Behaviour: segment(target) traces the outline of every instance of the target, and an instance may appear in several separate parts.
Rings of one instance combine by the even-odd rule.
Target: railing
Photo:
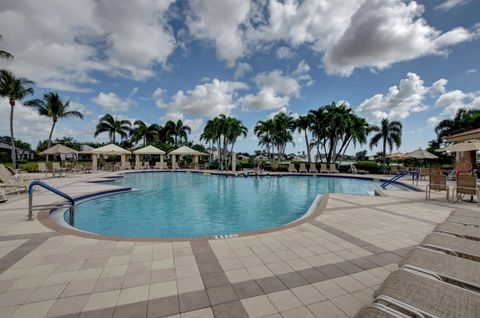
[[[28,219],[29,221],[33,220],[33,212],[34,208],[42,208],[53,207],[50,205],[43,205],[33,206],[33,194],[35,186],[41,187],[57,195],[62,197],[68,201],[69,201],[69,205],[70,222],[72,226],[74,218],[73,216],[74,212],[74,206],[75,202],[73,198],[67,194],[43,182],[35,180],[30,183],[28,190],[29,198],[29,206]],[[57,205],[54,207],[59,207],[63,205]]]
[[[385,189],[387,186],[395,182],[405,176],[410,175],[415,176],[413,177],[418,176],[418,172],[416,171],[404,171],[397,175],[386,181],[381,184],[381,187]]]

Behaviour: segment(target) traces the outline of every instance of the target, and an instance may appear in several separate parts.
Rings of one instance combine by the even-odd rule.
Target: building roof
[[[475,128],[477,129],[474,129],[463,132],[446,137],[448,141],[464,141],[469,139],[480,138],[480,128]]]

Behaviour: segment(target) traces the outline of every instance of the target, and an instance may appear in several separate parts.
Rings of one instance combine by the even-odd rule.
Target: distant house
[[[91,154],[85,153],[79,153],[78,156],[78,160],[83,161],[87,161],[92,159],[91,156]],[[94,148],[88,145],[82,145],[81,147],[81,151],[90,151],[94,149]]]
[[[16,149],[16,158],[19,159],[29,160],[33,160],[35,156],[35,152],[30,150],[24,150],[17,148]],[[0,142],[0,152],[2,152],[7,153],[10,158],[11,156],[11,145],[8,144],[3,142]]]
[[[262,155],[258,155],[254,158],[257,160],[268,160],[268,158],[266,156]]]
[[[240,160],[248,160],[251,158],[249,157],[241,154],[236,157]]]

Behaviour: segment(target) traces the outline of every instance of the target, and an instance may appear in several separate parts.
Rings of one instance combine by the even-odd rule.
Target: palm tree
[[[134,127],[130,133],[132,137],[133,142],[137,143],[142,140],[144,148],[148,144],[146,143],[152,142],[159,139],[159,135],[163,129],[160,125],[156,124],[148,125],[144,123],[144,122],[140,120],[136,120],[134,123]]]
[[[82,113],[78,111],[69,111],[70,101],[63,102],[60,97],[57,93],[48,93],[43,95],[43,100],[39,99],[34,99],[26,102],[24,105],[34,108],[37,110],[40,116],[51,118],[53,122],[49,135],[48,142],[48,148],[52,147],[51,146],[51,142],[52,136],[55,126],[57,122],[60,118],[78,118],[83,119],[84,117]],[[46,160],[48,163],[48,153],[46,156]]]
[[[6,51],[0,50],[0,59],[13,59],[13,55],[10,53]],[[2,36],[0,34],[0,41],[2,40]]]
[[[131,129],[131,122],[128,120],[118,120],[115,116],[115,119],[111,114],[106,114],[100,118],[99,122],[96,126],[96,130],[93,137],[97,137],[100,134],[105,132],[109,134],[110,142],[115,144],[115,137],[118,133],[122,139],[127,137]]]
[[[311,116],[307,114],[308,115],[300,116],[296,121],[296,127],[300,134],[303,130],[306,146],[307,156],[309,164],[311,161],[311,153],[310,155],[311,146],[308,140],[308,137],[307,132],[312,122],[312,118]]]
[[[442,121],[436,126],[435,131],[437,134],[437,139],[442,142],[445,137],[480,127],[480,110],[473,109],[469,110],[463,109],[459,109],[453,119],[447,119]]]
[[[10,124],[11,146],[11,153],[12,161],[15,168],[16,164],[16,150],[15,145],[13,124],[14,110],[15,105],[17,100],[21,100],[29,95],[33,95],[33,87],[32,89],[33,82],[24,78],[17,78],[10,72],[6,70],[0,70],[0,97],[4,97],[8,98],[11,107],[10,116]]]
[[[274,120],[273,119],[269,119],[265,121],[258,121],[255,127],[254,128],[254,132],[257,137],[259,140],[259,146],[264,146],[266,150],[267,153],[267,157],[271,160],[271,153],[273,153],[272,149],[274,145],[273,144],[273,137],[275,126]]]
[[[239,137],[242,136],[245,138],[247,136],[248,128],[244,126],[242,122],[239,120],[235,118],[231,117],[227,117],[226,122],[224,134],[224,140],[227,140],[227,144],[231,144],[230,153],[234,152],[233,151],[233,149],[236,142]],[[227,168],[229,165],[229,160],[227,160]],[[230,156],[229,159],[231,158]]]
[[[189,136],[187,135],[191,133],[191,129],[188,125],[184,125],[182,120],[177,120],[177,122],[176,122],[169,120],[165,125],[165,129],[167,133],[167,135],[174,136],[174,140],[175,146],[178,146],[178,141],[182,140],[187,141]]]
[[[370,149],[371,149],[378,144],[381,139],[382,141],[382,169],[385,173],[386,148],[388,143],[390,153],[393,149],[394,144],[398,148],[400,147],[402,140],[402,131],[403,125],[398,121],[390,121],[386,118],[381,121],[381,126],[371,126],[371,131],[377,133],[370,139]]]

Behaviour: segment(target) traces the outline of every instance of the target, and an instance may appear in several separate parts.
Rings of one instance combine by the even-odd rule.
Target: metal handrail
[[[72,197],[65,193],[43,182],[37,180],[33,180],[30,184],[28,188],[29,200],[29,206],[28,219],[29,221],[33,220],[33,193],[35,186],[38,186],[43,188],[57,195],[62,197],[67,200],[70,204],[69,208],[70,212],[70,220],[74,221],[73,220],[73,217],[75,201]]]
[[[414,171],[404,171],[397,175],[386,181],[381,184],[381,187],[385,189],[386,187],[387,186],[395,182],[403,177],[408,175],[412,175],[416,176],[418,173]]]

